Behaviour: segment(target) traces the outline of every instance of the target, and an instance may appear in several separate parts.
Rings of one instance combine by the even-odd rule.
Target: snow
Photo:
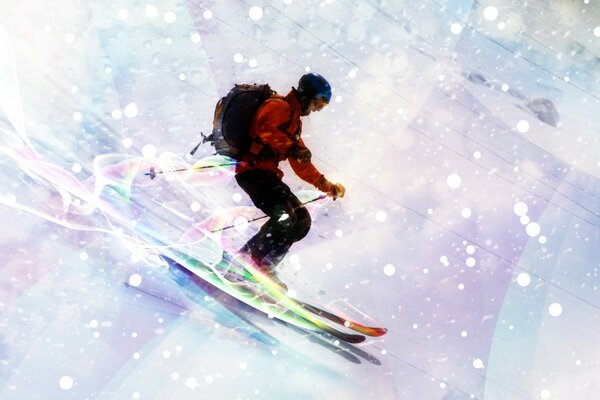
[[[111,111],[111,116],[116,120],[120,120],[122,117],[122,111],[118,109],[115,109]]]
[[[530,127],[530,125],[528,121],[526,120],[519,120],[517,124],[517,130],[521,133],[525,133],[529,131]]]
[[[385,211],[381,210],[379,212],[378,210],[375,216],[375,217],[378,222],[385,222],[387,219],[387,214]]]
[[[233,58],[234,62],[240,64],[238,63],[242,63],[244,59],[243,55],[240,53],[236,53]]]
[[[138,108],[136,104],[134,103],[130,103],[125,106],[123,111],[124,111],[125,116],[129,118],[134,118],[138,113]]]
[[[129,17],[129,13],[127,9],[120,9],[118,12],[118,18],[122,19],[120,20],[125,20]]]
[[[563,310],[561,304],[557,303],[553,303],[548,307],[548,311],[551,316],[556,317],[560,316],[561,315]]]
[[[520,217],[524,216],[526,215],[528,211],[528,207],[526,203],[522,202],[518,202],[513,206],[513,210],[516,215]]]
[[[394,265],[392,264],[386,264],[383,270],[385,275],[388,276],[392,276],[396,273],[396,269]]]
[[[68,33],[64,35],[64,40],[67,44],[71,44],[74,43],[75,39],[75,35],[72,33]]]
[[[531,281],[531,278],[529,274],[525,273],[519,273],[517,277],[517,282],[520,286],[525,287],[529,285]]]
[[[463,26],[459,23],[453,23],[450,28],[451,32],[452,33],[456,35],[460,34],[462,32],[463,28]]]
[[[198,382],[196,378],[194,377],[190,377],[186,379],[185,384],[188,388],[193,389],[194,389],[198,386]]]
[[[129,277],[128,281],[130,285],[136,287],[141,285],[142,283],[142,276],[138,274],[133,274]]]
[[[253,21],[257,21],[263,18],[263,10],[262,8],[257,6],[254,6],[249,9],[249,16]]]
[[[495,21],[498,17],[499,13],[497,8],[493,6],[489,6],[484,9],[484,10],[483,14],[485,19],[489,21]]]
[[[453,173],[448,176],[446,181],[448,186],[452,189],[455,189],[461,186],[462,180],[459,174]]]
[[[596,344],[600,323],[598,297],[600,188],[599,103],[600,8],[597,2],[558,2],[462,1],[388,2],[284,1],[252,2],[124,1],[109,5],[99,2],[33,0],[11,3],[0,16],[0,144],[2,154],[0,212],[5,222],[0,241],[4,261],[0,274],[0,398],[199,398],[319,398],[325,392],[333,398],[493,399],[543,397],[595,398],[600,389]],[[189,152],[212,127],[214,104],[236,83],[267,83],[285,95],[305,71],[321,72],[333,85],[333,101],[322,111],[303,119],[304,137],[322,174],[347,186],[346,198],[311,203],[312,230],[293,249],[277,271],[296,296],[368,323],[389,327],[389,333],[356,346],[299,331],[270,319],[195,278],[171,275],[155,253],[174,247],[216,264],[222,255],[214,239],[238,249],[261,225],[251,220],[262,215],[233,181],[233,167],[160,174],[152,181],[144,172],[220,163],[205,144],[191,157]],[[285,181],[307,201],[318,194],[285,166]],[[231,225],[238,228],[207,236],[212,229]]]
[[[175,22],[177,18],[176,14],[174,12],[170,11],[169,11],[164,14],[164,20],[169,24],[171,24]]]
[[[290,263],[295,265],[300,263],[301,260],[299,255],[295,253],[291,253],[293,254],[289,254],[288,260],[289,258]]]
[[[74,384],[74,381],[72,377],[68,376],[64,375],[66,376],[61,377],[59,381],[59,385],[61,389],[66,390],[71,390]]]
[[[241,193],[234,193],[232,196],[232,200],[236,203],[240,203],[242,201],[243,197]]]
[[[240,217],[236,217],[234,221],[234,225],[236,230],[240,232],[245,232],[248,228],[248,219],[242,216]]]
[[[156,146],[155,146],[152,144],[147,144],[142,147],[142,155],[146,158],[152,158],[156,156],[157,150]]]
[[[155,5],[147,4],[145,8],[146,15],[150,18],[153,18],[157,16],[158,14],[158,9]]]
[[[529,222],[526,226],[526,230],[527,234],[531,237],[535,237],[538,236],[541,230],[541,228],[539,224],[535,222]]]

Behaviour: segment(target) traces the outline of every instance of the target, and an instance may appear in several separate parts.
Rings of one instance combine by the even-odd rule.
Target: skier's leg
[[[293,244],[306,236],[310,229],[311,223],[311,217],[307,210],[296,197],[296,196],[290,193],[295,198],[288,203],[292,204],[289,208],[291,216],[289,218],[292,223],[287,225],[283,235],[270,246],[271,250],[266,256],[270,261],[273,266],[278,265],[283,259]]]
[[[312,220],[308,211],[298,200],[299,205],[295,209],[295,219],[296,221],[294,225],[293,234],[294,242],[300,241],[302,239],[307,235],[310,229]]]
[[[293,244],[305,237],[310,228],[311,222],[310,215],[306,209],[296,197],[291,192],[288,194],[294,197],[291,201],[286,195],[286,203],[285,207],[288,218],[284,221],[278,221],[274,218],[268,223],[261,228],[261,232],[253,237],[249,242],[251,244],[257,242],[267,244],[261,248],[267,251],[262,258],[263,265],[272,269],[278,265],[283,259]]]
[[[236,175],[236,180],[241,188],[247,193],[255,205],[271,218],[261,227],[258,233],[251,238],[242,249],[250,253],[255,260],[260,263],[267,255],[270,251],[273,243],[280,240],[282,229],[279,229],[279,220],[285,211],[285,205],[280,204],[280,191],[277,189],[281,181],[277,178],[276,174],[271,171],[256,169],[241,173]]]
[[[238,183],[249,195],[256,206],[271,217],[268,222],[263,225],[257,234],[248,241],[243,250],[248,251],[252,254],[253,258],[262,264],[273,266],[277,265],[283,258],[293,243],[307,235],[311,222],[309,213],[287,185],[277,178],[273,172],[262,170],[252,170],[237,175],[236,179]],[[285,213],[287,217],[282,218]]]

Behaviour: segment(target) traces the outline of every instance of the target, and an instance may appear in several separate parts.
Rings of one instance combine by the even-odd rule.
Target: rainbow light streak
[[[178,245],[170,245],[163,236],[143,223],[143,219],[132,221],[131,215],[142,215],[134,211],[135,205],[131,198],[132,186],[143,178],[151,165],[162,171],[181,168],[183,161],[168,162],[163,159],[154,163],[140,158],[128,158],[121,155],[100,155],[94,161],[95,175],[85,184],[63,169],[43,159],[30,147],[24,147],[15,152],[2,150],[46,187],[61,194],[65,214],[61,219],[1,197],[0,202],[69,228],[74,229],[114,234],[123,240],[133,252],[145,254],[149,261],[156,260],[155,256],[166,254],[197,275],[225,292],[271,316],[305,329],[316,331],[327,329],[330,325],[317,317],[284,293],[278,285],[246,259],[236,258],[249,280],[258,284],[260,288],[260,294],[242,284],[233,284],[222,277],[218,269],[221,265],[186,256],[179,248],[184,247],[189,249],[207,238],[214,243],[219,243],[226,252],[234,252],[218,232],[226,225],[227,210],[193,227],[191,231],[203,235],[201,239],[192,239],[189,231],[183,234]],[[164,173],[165,178],[171,178],[185,187],[191,188],[199,185],[203,177],[206,184],[214,184],[214,176],[232,175],[233,166],[215,158],[197,161],[192,167],[184,167],[186,174]],[[98,228],[91,225],[77,224],[67,221],[73,196],[90,205],[84,214],[91,214],[97,209],[111,226],[124,225],[121,229]],[[93,182],[94,191],[88,190],[89,182]],[[204,172],[212,166],[216,171]],[[200,176],[190,176],[200,170]],[[129,234],[121,233],[124,227]],[[248,207],[242,213],[248,214]],[[210,270],[204,268],[208,263]],[[182,238],[187,242],[181,243]]]

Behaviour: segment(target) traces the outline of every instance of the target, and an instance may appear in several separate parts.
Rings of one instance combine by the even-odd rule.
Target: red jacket
[[[291,146],[306,147],[301,138],[302,124],[300,118],[302,110],[301,103],[293,90],[284,97],[272,97],[262,104],[254,118],[249,134],[253,141],[249,151],[235,169],[237,174],[252,169],[265,169],[275,172],[280,180],[284,174],[278,167],[280,161],[288,160],[295,173],[303,180],[315,186],[318,190],[323,190],[326,181],[324,177],[311,162],[301,162],[286,155]],[[267,152],[271,151],[267,159],[260,156],[261,151]]]

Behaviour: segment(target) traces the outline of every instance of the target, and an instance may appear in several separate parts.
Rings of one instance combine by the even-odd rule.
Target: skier
[[[345,196],[345,187],[339,183],[333,183],[326,179],[311,162],[311,152],[304,143],[301,137],[302,125],[300,117],[321,110],[329,103],[332,94],[330,84],[320,74],[309,73],[302,76],[298,84],[298,88],[293,88],[285,97],[276,95],[271,97],[261,105],[252,122],[249,135],[251,140],[249,151],[244,154],[236,168],[236,180],[239,185],[250,197],[254,204],[271,218],[260,229],[242,248],[240,252],[249,254],[257,267],[285,289],[285,285],[279,281],[275,269],[293,244],[306,236],[311,226],[311,219],[308,212],[291,190],[282,180],[284,173],[278,168],[279,162],[288,160],[295,173],[302,179],[334,199]]]

